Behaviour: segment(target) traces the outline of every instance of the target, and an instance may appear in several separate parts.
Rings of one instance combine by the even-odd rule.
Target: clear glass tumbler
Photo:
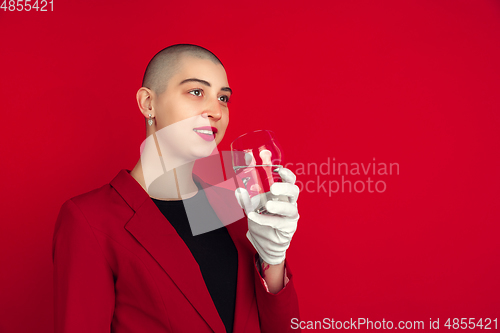
[[[282,182],[278,172],[282,167],[282,162],[283,154],[273,132],[268,130],[258,130],[241,135],[231,143],[231,148],[233,168],[237,176],[241,181],[249,194],[252,205],[250,210],[258,213],[269,214],[265,208],[266,201],[275,200],[289,201],[286,196],[276,196],[271,194],[270,189],[271,185],[276,182]]]

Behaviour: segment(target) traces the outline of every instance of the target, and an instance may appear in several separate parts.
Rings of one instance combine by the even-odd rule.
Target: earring
[[[151,113],[150,115],[149,113],[149,118],[148,122],[149,126],[152,126],[153,122]]]

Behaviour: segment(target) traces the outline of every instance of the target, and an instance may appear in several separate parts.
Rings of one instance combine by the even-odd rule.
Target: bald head
[[[160,51],[152,58],[147,67],[143,79],[142,86],[150,89],[158,95],[162,94],[165,90],[170,79],[180,68],[182,59],[187,56],[210,60],[216,64],[222,65],[221,61],[210,51],[200,46],[189,44],[177,44],[168,47]]]

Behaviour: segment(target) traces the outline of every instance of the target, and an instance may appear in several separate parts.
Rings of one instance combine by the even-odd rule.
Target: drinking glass
[[[258,130],[241,135],[231,143],[231,149],[233,168],[237,177],[240,179],[249,194],[252,205],[250,211],[272,215],[265,208],[266,202],[270,200],[281,200],[288,201],[287,196],[276,196],[271,194],[270,189],[271,185],[276,182],[280,182],[281,178],[278,173],[282,166],[282,162],[283,154],[273,132],[268,130]]]

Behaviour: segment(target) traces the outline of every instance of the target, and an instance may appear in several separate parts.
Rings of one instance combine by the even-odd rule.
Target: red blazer
[[[53,242],[55,306],[55,333],[148,332],[225,332],[225,328],[212,301],[196,262],[185,244],[148,195],[129,173],[123,168],[111,182],[97,189],[70,199],[63,204],[56,223]],[[286,262],[289,281],[286,287],[277,294],[271,294],[266,291],[255,265],[256,252],[246,237],[247,225],[246,217],[226,226],[238,252],[237,290],[234,323],[234,332],[282,332],[291,331],[291,318],[299,318],[298,302],[290,268]],[[220,216],[221,210],[234,209],[234,195],[223,196],[230,191],[213,187],[215,193],[208,196],[216,213]]]

